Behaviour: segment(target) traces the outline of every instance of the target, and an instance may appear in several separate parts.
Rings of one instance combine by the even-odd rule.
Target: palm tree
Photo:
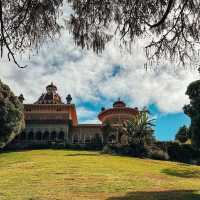
[[[148,144],[155,140],[153,134],[154,131],[152,127],[154,126],[154,119],[150,119],[149,116],[149,112],[145,109],[141,110],[138,115],[133,117],[131,120],[126,120],[128,121],[124,122],[123,127],[124,132],[128,135],[130,145],[131,144],[135,143],[144,144]]]

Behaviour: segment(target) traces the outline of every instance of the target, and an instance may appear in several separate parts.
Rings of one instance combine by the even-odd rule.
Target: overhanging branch
[[[173,4],[175,1],[176,0],[169,0],[168,3],[167,9],[166,10],[163,16],[160,20],[161,21],[159,21],[156,23],[152,25],[148,24],[150,27],[150,28],[154,28],[159,26],[164,23],[167,18],[169,14]]]
[[[0,0],[0,25],[1,29],[0,27],[1,37],[1,58],[3,55],[3,48],[4,44],[6,48],[7,48],[8,52],[8,54],[7,54],[9,62],[11,59],[12,57],[12,59],[17,66],[17,67],[22,68],[26,68],[27,66],[28,65],[22,66],[20,66],[16,60],[15,57],[14,52],[11,50],[6,38],[5,33],[5,31],[3,19],[3,13],[2,4],[2,0]]]

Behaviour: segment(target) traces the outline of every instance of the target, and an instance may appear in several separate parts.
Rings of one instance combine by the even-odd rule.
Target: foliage
[[[42,42],[43,43],[45,39],[50,39],[54,38],[59,33],[60,27],[57,21],[59,12],[59,10],[62,5],[63,0],[14,0],[16,1],[10,0],[0,0],[0,24],[1,28],[0,35],[1,44],[0,42],[1,50],[1,56],[3,53],[4,46],[8,51],[8,60],[13,59],[14,62],[20,67],[15,58],[14,52],[24,53],[22,52],[27,49],[38,48]]]
[[[11,140],[15,138],[15,136],[19,134],[24,125],[23,106],[16,96],[15,97],[8,86],[4,84],[0,81],[0,129],[0,148],[2,148],[6,146]]]
[[[108,144],[104,146],[102,150],[102,153],[105,154],[117,154],[116,149],[115,147]]]
[[[189,128],[188,127],[184,125],[185,126],[180,127],[180,128],[177,133],[175,137],[175,139],[181,142],[182,143],[184,143],[190,138],[189,133]]]
[[[133,142],[130,146],[131,152],[130,152],[132,156],[137,157],[147,157],[148,153],[148,150],[145,145],[136,143],[134,144]]]
[[[151,62],[163,57],[173,60],[178,59],[184,63],[199,53],[195,50],[199,42],[200,34],[200,23],[199,12],[200,2],[196,0],[183,0],[179,1],[171,0],[164,0],[160,1],[154,0],[131,0],[133,1],[121,0],[67,0],[68,4],[72,7],[73,13],[70,18],[67,26],[72,34],[74,39],[75,43],[83,48],[91,48],[96,52],[101,52],[114,35],[119,36],[121,45],[127,45],[139,38],[151,38],[150,43],[145,47],[147,56]],[[58,22],[59,17],[62,13],[61,9],[65,1],[61,0],[0,0],[0,23],[1,55],[5,52],[4,49],[8,49],[8,60],[13,59],[16,64],[20,67],[15,58],[15,52],[23,53],[24,49],[29,49],[38,48],[43,43],[45,39],[53,39],[59,34],[61,27]]]
[[[159,160],[169,160],[169,156],[167,152],[159,148],[155,148],[156,147],[152,148],[148,148],[148,157],[152,159]]]
[[[154,141],[154,145],[158,148],[161,149],[166,152],[167,152],[168,147],[175,142],[169,141],[156,141],[155,143]]]
[[[181,144],[175,143],[171,143],[171,144],[168,148],[168,152],[170,159],[170,160],[175,161],[188,163],[192,163],[199,159],[200,155],[200,152],[194,149],[191,145],[187,144],[179,145]]]
[[[148,153],[148,151],[146,147],[142,144],[133,144],[124,146],[118,145],[114,145],[108,144],[104,146],[102,152],[103,153],[111,154],[116,155],[123,155],[137,157],[144,158],[142,157],[147,157]]]
[[[152,143],[155,139],[153,135],[154,130],[153,132],[152,126],[154,126],[154,119],[149,119],[149,116],[147,111],[143,110],[144,111],[140,111],[138,115],[134,116],[131,120],[127,120],[123,125],[123,129],[126,133],[128,136],[130,145],[131,144],[147,144]]]
[[[200,149],[200,80],[198,80],[196,81],[191,83],[188,87],[186,93],[189,96],[190,100],[190,104],[183,107],[185,114],[187,114],[191,119],[191,127],[190,125],[191,138],[192,144],[195,148]]]
[[[158,59],[164,57],[172,60],[179,59],[183,64],[193,56],[198,56],[195,47],[197,47],[200,39],[200,23],[199,12],[200,2],[196,0],[183,0],[179,1],[171,0],[164,0],[160,1],[154,0],[139,0],[141,1],[134,0],[130,1],[124,0],[90,0],[86,1],[78,0],[68,0],[71,4],[74,11],[69,22],[71,31],[74,37],[75,42],[83,48],[92,48],[95,52],[100,52],[105,48],[105,44],[111,39],[113,35],[119,35],[120,37],[121,45],[126,45],[138,38],[146,38],[146,36],[150,37],[152,40],[146,47],[146,55],[151,60]]]

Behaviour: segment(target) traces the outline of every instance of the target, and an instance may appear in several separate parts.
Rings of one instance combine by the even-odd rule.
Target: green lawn
[[[96,200],[100,199],[109,200],[127,200],[129,199],[142,200],[200,200],[200,167],[178,163],[140,159],[116,156],[104,155],[97,152],[61,150],[36,150],[32,151],[10,152],[0,154],[0,200],[73,200],[92,199]]]

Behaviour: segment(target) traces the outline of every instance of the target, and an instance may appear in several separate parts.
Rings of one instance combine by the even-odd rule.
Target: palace
[[[126,143],[126,136],[119,131],[121,126],[124,121],[136,116],[139,112],[138,108],[133,108],[127,107],[125,103],[119,99],[119,100],[114,103],[112,108],[107,108],[109,109],[102,108],[100,113],[98,115],[98,119],[102,122],[98,124],[79,124],[78,122],[75,104],[72,103],[72,98],[70,94],[66,97],[66,103],[63,102],[60,96],[57,92],[57,87],[52,83],[46,87],[46,93],[43,93],[35,103],[31,104],[24,104],[25,129],[22,132],[12,143],[11,146],[17,148],[40,147],[44,146],[45,147],[54,146],[65,147],[78,146],[90,148],[100,148],[104,144],[109,142],[114,143]],[[111,128],[111,132],[105,139],[104,129],[107,124],[109,124]],[[23,103],[24,99],[23,95],[19,95],[19,100]]]

